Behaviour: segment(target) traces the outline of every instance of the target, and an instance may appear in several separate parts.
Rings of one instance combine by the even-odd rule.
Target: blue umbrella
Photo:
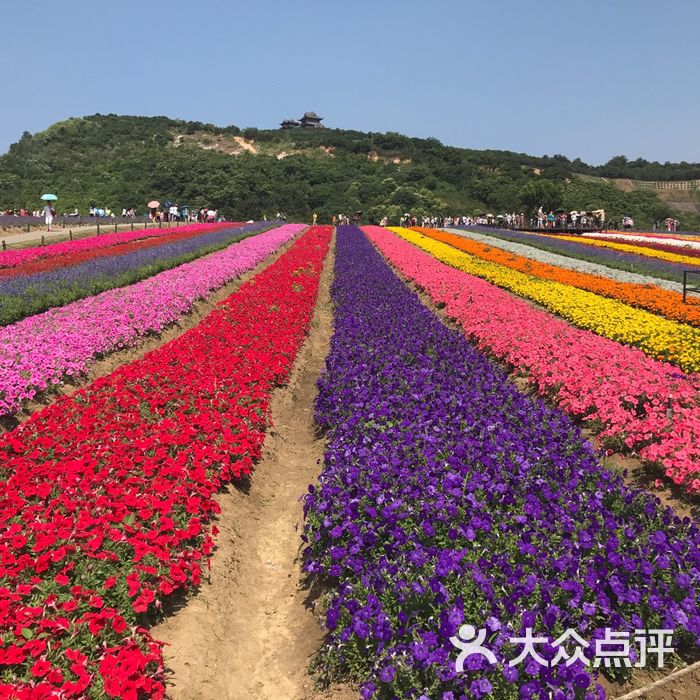
[[[48,201],[55,201],[59,198],[54,194],[49,193],[41,195],[41,200]]]

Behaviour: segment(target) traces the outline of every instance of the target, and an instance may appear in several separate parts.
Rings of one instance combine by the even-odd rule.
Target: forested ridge
[[[603,166],[593,166],[558,155],[539,157],[506,151],[465,149],[446,146],[436,139],[413,138],[396,133],[378,133],[333,129],[260,130],[218,126],[159,117],[97,115],[58,122],[42,133],[26,134],[0,158],[0,208],[34,207],[42,191],[57,191],[61,212],[77,207],[84,212],[90,205],[107,206],[116,211],[133,206],[143,212],[146,202],[154,197],[192,206],[211,206],[236,219],[271,217],[279,211],[295,219],[307,219],[313,210],[326,220],[333,214],[363,210],[366,219],[375,221],[387,214],[394,221],[403,213],[466,214],[528,210],[543,204],[546,208],[587,209],[605,208],[611,220],[630,214],[641,226],[670,215],[681,217],[685,228],[700,226],[697,215],[676,212],[649,190],[635,189],[626,193],[604,178],[673,180],[700,179],[700,163],[654,163],[617,156]]]

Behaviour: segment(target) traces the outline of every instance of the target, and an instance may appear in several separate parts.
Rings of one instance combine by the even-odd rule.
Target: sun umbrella
[[[48,201],[55,201],[59,198],[54,194],[49,193],[41,195],[41,200]]]
[[[152,200],[147,204],[148,208],[152,209],[157,208],[160,206],[160,202],[156,200]]]

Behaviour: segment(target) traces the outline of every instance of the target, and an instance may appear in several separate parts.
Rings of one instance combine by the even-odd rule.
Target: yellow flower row
[[[670,362],[677,365],[687,372],[700,371],[700,329],[670,320],[606,297],[558,282],[537,278],[489,261],[480,259],[406,228],[392,227],[392,231],[411,243],[428,252],[442,262],[534,301],[579,327],[584,328],[621,343],[636,346],[652,357]]]
[[[700,265],[700,258],[639,246],[631,244],[595,239],[588,239],[577,236],[570,236],[560,235],[554,236],[546,234],[535,234],[539,237],[571,241],[595,247],[599,247],[608,248],[625,252],[637,254],[660,259],[671,262],[687,264],[694,266]]]

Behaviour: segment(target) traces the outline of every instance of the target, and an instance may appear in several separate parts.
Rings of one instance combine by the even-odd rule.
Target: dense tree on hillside
[[[520,191],[520,198],[523,205],[528,211],[528,213],[532,213],[541,207],[547,212],[556,210],[564,205],[564,187],[560,184],[550,180],[540,179],[526,183]]]
[[[395,221],[403,212],[454,214],[530,210],[539,206],[578,209],[605,208],[616,218],[628,213],[644,224],[672,213],[651,191],[624,192],[600,180],[579,178],[576,174],[630,177],[637,173],[674,176],[700,174],[700,167],[692,164],[662,164],[616,157],[598,169],[560,155],[537,157],[505,151],[461,149],[445,146],[438,140],[412,138],[396,133],[375,133],[330,129],[258,130],[162,118],[96,115],[59,122],[36,136],[25,133],[0,159],[0,207],[35,207],[41,191],[58,191],[61,211],[101,204],[117,211],[133,205],[143,211],[148,200],[155,197],[196,206],[215,206],[236,219],[271,217],[279,210],[294,218],[307,220],[315,209],[324,221],[334,214],[362,210],[375,221],[386,214]],[[241,151],[241,135],[256,152]],[[700,224],[688,215],[681,216],[687,226]]]

